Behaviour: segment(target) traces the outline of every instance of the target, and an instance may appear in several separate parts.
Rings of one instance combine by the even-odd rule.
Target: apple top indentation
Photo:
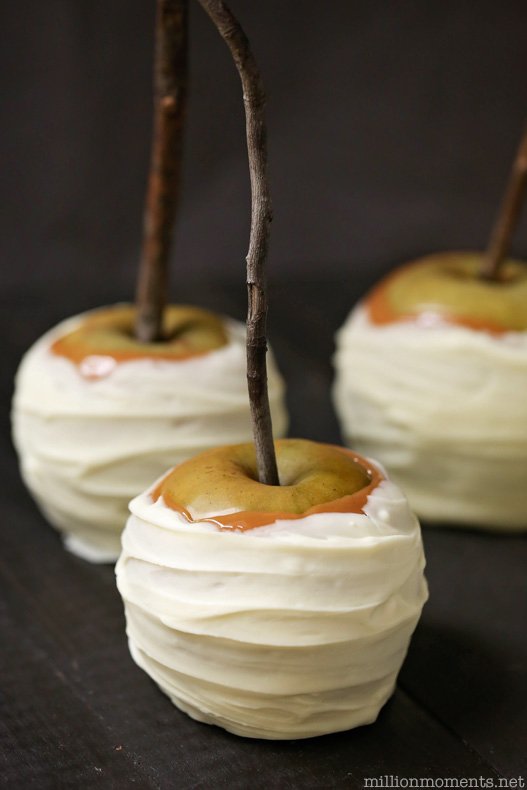
[[[87,366],[87,360],[108,359],[116,363],[146,359],[180,361],[208,353],[224,346],[228,341],[226,330],[220,317],[208,311],[193,306],[169,305],[164,312],[163,339],[159,342],[141,342],[134,336],[135,307],[128,305],[116,305],[90,312],[73,331],[58,338],[51,346],[52,353],[65,357],[79,366],[82,372]],[[89,379],[95,376],[86,375]]]
[[[154,503],[162,497],[165,505],[181,513],[190,521],[205,520],[213,522],[223,529],[247,530],[283,519],[294,519],[321,512],[340,512],[361,513],[370,493],[384,477],[370,462],[351,451],[337,446],[298,439],[285,439],[274,442],[281,485],[271,486],[258,482],[254,444],[250,443],[217,448],[201,454],[179,465],[166,475],[151,493]]]
[[[443,252],[421,258],[399,268],[379,283],[366,298],[365,303],[371,322],[380,325],[401,322],[412,322],[424,327],[442,324],[457,324],[473,329],[499,334],[514,331],[519,332],[527,330],[527,265],[521,261],[509,259],[503,262],[496,280],[484,279],[479,276],[482,266],[483,254],[476,252]]]

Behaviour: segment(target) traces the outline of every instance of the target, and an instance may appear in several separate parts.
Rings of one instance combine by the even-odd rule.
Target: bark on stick
[[[198,0],[210,17],[230,50],[242,83],[246,122],[246,131],[251,187],[251,224],[249,248],[246,260],[247,264],[248,311],[247,322],[247,374],[252,423],[259,477],[260,482],[271,485],[279,484],[268,395],[266,360],[267,343],[266,334],[266,322],[268,309],[265,270],[270,225],[272,218],[272,213],[267,174],[267,157],[266,128],[264,112],[265,95],[260,75],[246,35],[228,7],[220,0]]]
[[[162,341],[163,311],[167,300],[168,282],[168,268],[172,234],[180,187],[184,121],[187,89],[187,54],[188,0],[158,0],[155,41],[154,82],[154,124],[151,160],[144,214],[144,228],[136,295],[136,337],[143,342]]]
[[[499,270],[509,251],[514,231],[518,221],[523,203],[527,181],[527,128],[521,140],[511,171],[506,189],[491,235],[484,259],[481,275],[484,279],[495,280],[499,279]]]

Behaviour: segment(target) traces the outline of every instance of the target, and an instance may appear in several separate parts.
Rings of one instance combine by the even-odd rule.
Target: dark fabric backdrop
[[[372,280],[390,265],[412,255],[441,248],[484,245],[527,110],[527,5],[523,2],[488,0],[334,0],[324,3],[313,0],[232,0],[232,6],[249,34],[267,86],[272,189],[275,212],[270,261],[270,278],[350,276],[354,267],[367,270]],[[126,299],[133,291],[150,136],[150,96],[153,0],[29,0],[25,4],[3,1],[1,14],[1,72],[2,201],[0,239],[4,295],[20,298],[23,290],[53,298],[53,288],[80,289],[87,280],[99,280],[101,299],[118,289]],[[242,105],[238,79],[226,49],[196,2],[191,5],[191,93],[186,144],[185,185],[173,262],[173,294],[177,296],[177,278],[243,278],[249,211]],[[526,252],[527,219],[517,238],[516,249]]]

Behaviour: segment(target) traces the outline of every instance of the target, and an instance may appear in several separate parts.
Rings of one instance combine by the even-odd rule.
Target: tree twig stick
[[[503,199],[495,222],[484,258],[481,274],[483,279],[498,280],[499,269],[509,250],[513,234],[517,224],[522,206],[527,182],[527,128],[521,140],[513,165]]]
[[[187,76],[187,48],[188,0],[158,0],[155,41],[154,84],[154,127],[150,169],[144,213],[143,237],[136,296],[137,311],[135,332],[138,339],[143,342],[150,342],[162,339],[163,312],[167,297],[168,275],[168,266],[173,224],[177,205],[181,172],[183,127],[186,102]]]
[[[247,374],[251,414],[259,478],[260,482],[270,485],[279,485],[268,395],[266,361],[267,342],[266,338],[267,300],[265,269],[270,223],[272,219],[272,213],[267,174],[267,156],[266,129],[264,112],[265,96],[261,77],[246,36],[240,25],[226,4],[220,0],[199,0],[229,48],[242,82],[246,121],[246,131],[251,187],[251,224],[247,266],[248,311],[247,322]]]

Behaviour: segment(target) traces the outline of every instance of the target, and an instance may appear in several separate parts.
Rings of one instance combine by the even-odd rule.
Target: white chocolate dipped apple
[[[193,307],[168,307],[165,311],[164,342],[140,344],[133,336],[134,308],[126,305],[118,305],[79,315],[60,324],[40,338],[24,357],[17,375],[13,406],[13,431],[24,480],[49,521],[63,533],[67,548],[86,559],[103,562],[116,560],[120,550],[120,534],[126,519],[128,502],[169,467],[203,450],[227,442],[247,440],[251,434],[245,363],[245,330],[242,324]],[[278,433],[283,434],[287,426],[283,382],[272,360],[269,373],[271,408]]]
[[[376,465],[345,449],[301,440],[283,440],[275,443],[281,486],[258,483],[253,445],[232,446],[210,451],[180,465],[130,504],[131,514],[123,535],[123,551],[116,567],[118,587],[125,604],[128,638],[133,657],[180,709],[199,720],[247,737],[281,739],[304,738],[347,729],[374,721],[391,693],[427,594],[420,528],[404,497]]]
[[[527,529],[527,383],[527,264],[512,260],[504,261],[494,280],[479,277],[483,261],[481,253],[451,252],[428,256],[400,268],[383,280],[352,312],[337,336],[336,373],[334,399],[345,439],[363,453],[377,457],[397,484],[403,487],[414,510],[426,521],[508,530]]]
[[[129,642],[133,657],[181,709],[200,721],[218,725],[240,735],[265,738],[302,738],[336,731],[373,721],[392,690],[426,595],[420,527],[401,494],[375,465],[341,448],[295,440],[273,443],[266,374],[266,325],[267,303],[264,269],[271,212],[266,173],[264,94],[259,73],[244,33],[226,5],[212,0],[199,0],[230,48],[243,85],[252,191],[251,233],[247,261],[248,310],[247,329],[247,375],[254,443],[210,450],[180,465],[130,504],[132,514],[123,533],[123,551],[116,567],[118,586],[125,604]]]

